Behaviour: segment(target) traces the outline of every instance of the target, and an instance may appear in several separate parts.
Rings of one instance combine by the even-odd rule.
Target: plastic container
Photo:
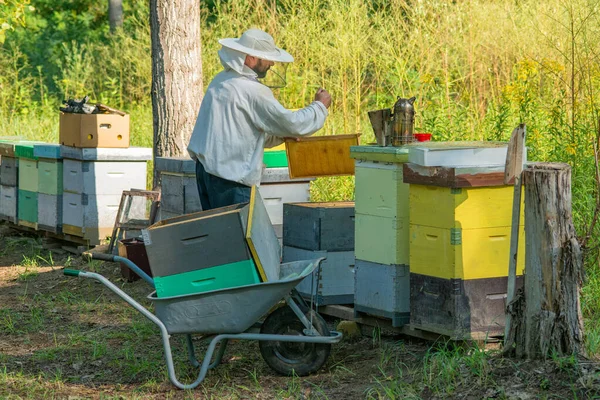
[[[422,142],[429,141],[431,140],[432,134],[430,133],[415,133],[414,136],[418,142]]]
[[[123,239],[118,241],[118,248],[119,256],[127,258],[134,263],[146,273],[150,276],[152,276],[144,243],[143,241],[136,238],[130,238],[128,239]],[[121,275],[127,282],[132,282],[141,278],[138,275],[126,266],[125,264],[120,263]]]

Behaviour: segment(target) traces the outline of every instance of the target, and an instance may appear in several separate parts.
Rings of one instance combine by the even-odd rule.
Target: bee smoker
[[[408,99],[398,97],[397,101],[394,105],[392,114],[392,109],[383,109],[368,112],[369,117],[379,146],[401,146],[414,140],[413,132],[414,128],[414,118],[415,112],[413,104],[417,97],[412,97]]]

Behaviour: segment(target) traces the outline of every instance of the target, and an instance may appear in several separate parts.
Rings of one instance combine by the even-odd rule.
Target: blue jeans
[[[196,161],[196,174],[197,184],[201,205],[203,211],[233,205],[233,204],[246,203],[250,201],[251,187],[221,178],[207,173],[203,165],[198,161]]]

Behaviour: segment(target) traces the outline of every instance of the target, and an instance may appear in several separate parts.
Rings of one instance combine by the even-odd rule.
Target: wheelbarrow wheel
[[[321,368],[330,354],[331,344],[326,344],[281,342],[267,341],[260,341],[259,345],[261,354],[266,363],[274,370],[283,375],[290,376],[294,374],[298,376],[305,376],[315,372]],[[266,334],[291,335],[303,335],[305,327],[290,307],[286,305],[277,309],[268,316],[261,327],[261,333]],[[329,336],[329,330],[326,323],[322,317],[313,311],[309,311],[305,315],[310,321],[312,313],[312,324],[322,336]]]

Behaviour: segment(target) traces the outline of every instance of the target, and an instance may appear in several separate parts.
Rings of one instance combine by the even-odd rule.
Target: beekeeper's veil
[[[241,74],[256,77],[256,73],[248,67],[244,65],[245,55],[253,56],[261,59],[275,62],[275,66],[271,67],[264,78],[258,79],[267,86],[274,88],[285,86],[286,71],[288,63],[294,62],[294,58],[286,51],[276,46],[274,40],[271,35],[259,29],[249,29],[243,33],[240,38],[229,38],[218,40],[223,47],[219,53],[221,61],[225,68],[230,68]]]

